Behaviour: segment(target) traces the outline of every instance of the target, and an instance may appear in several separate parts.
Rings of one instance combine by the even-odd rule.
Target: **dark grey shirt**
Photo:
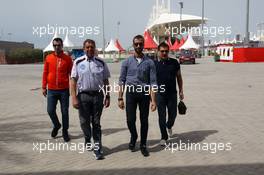
[[[132,85],[139,86],[137,85],[144,86],[149,85],[153,87],[154,85],[157,86],[156,74],[156,70],[154,62],[149,58],[146,56],[144,56],[142,61],[139,63],[137,59],[133,56],[131,56],[122,62],[122,63],[119,81],[119,85]]]

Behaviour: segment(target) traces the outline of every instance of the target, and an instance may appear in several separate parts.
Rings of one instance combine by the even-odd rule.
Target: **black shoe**
[[[69,138],[68,131],[67,130],[63,130],[63,138],[65,142],[69,142],[70,140],[70,136]]]
[[[148,157],[149,155],[149,153],[146,146],[142,146],[140,147],[141,151],[141,152],[144,157]]]
[[[129,150],[131,150],[131,152],[135,152],[136,151],[135,146],[135,144],[131,143],[129,143]]]
[[[57,136],[58,132],[58,130],[62,127],[61,126],[53,128],[52,132],[51,133],[51,137],[55,138]]]
[[[103,160],[104,158],[102,151],[100,149],[98,150],[94,150],[94,155],[96,160]]]

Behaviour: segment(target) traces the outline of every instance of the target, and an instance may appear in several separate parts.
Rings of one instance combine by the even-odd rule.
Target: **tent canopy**
[[[177,51],[175,50],[179,50],[181,46],[185,43],[185,39],[182,37],[179,43],[177,39],[176,39],[174,43],[170,48],[170,50]]]
[[[115,45],[114,41],[115,40],[111,39],[109,44],[108,45],[105,49],[106,52],[118,52],[119,50]]]
[[[159,43],[154,35],[154,39],[153,37],[154,42],[158,45]]]
[[[43,50],[43,52],[54,51],[53,44],[53,39],[58,38],[57,30],[56,30],[54,35],[48,46]]]
[[[187,49],[185,50],[190,49],[198,49],[199,47],[200,46],[196,44],[193,39],[191,35],[189,34],[186,41],[185,42],[180,48],[181,49]]]
[[[68,33],[67,33],[63,42],[63,46],[67,48],[71,48],[74,47],[74,44],[69,40]]]
[[[169,46],[170,49],[172,47],[171,38],[169,37],[166,42]]]
[[[144,33],[144,39],[145,41],[144,45],[144,49],[156,49],[157,47],[157,45],[153,39],[149,31],[147,29]]]
[[[125,50],[121,45],[118,39],[115,40],[115,45],[118,49],[120,52],[125,51]]]

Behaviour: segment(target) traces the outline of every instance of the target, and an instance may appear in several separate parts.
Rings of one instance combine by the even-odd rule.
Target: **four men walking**
[[[72,100],[72,104],[74,108],[78,109],[81,128],[83,132],[86,148],[93,149],[96,160],[104,159],[102,148],[102,135],[100,122],[102,113],[104,107],[110,107],[109,83],[110,73],[107,64],[101,59],[96,56],[96,45],[94,41],[89,39],[85,40],[83,44],[84,55],[76,59],[73,64],[70,57],[64,54],[62,49],[63,45],[61,38],[54,38],[53,43],[55,52],[47,56],[44,66],[42,87],[44,96],[47,95],[48,105],[48,112],[53,124],[52,137],[56,137],[61,125],[56,114],[56,106],[58,99],[61,105],[63,128],[63,137],[66,143],[70,140],[68,133],[69,121],[68,106],[69,108],[69,75],[71,79],[70,83]],[[133,38],[134,55],[129,57],[122,62],[119,81],[118,105],[121,110],[125,109],[127,124],[130,134],[128,149],[135,153],[136,149],[136,144],[138,137],[136,126],[136,115],[137,107],[139,107],[139,116],[141,125],[140,130],[140,149],[143,156],[147,157],[149,154],[147,147],[148,124],[149,106],[153,112],[158,108],[159,123],[161,134],[161,139],[160,143],[163,147],[168,139],[168,134],[172,137],[172,130],[177,114],[177,100],[176,79],[178,83],[180,100],[184,99],[183,90],[183,86],[179,62],[174,59],[168,57],[169,47],[166,43],[161,43],[158,47],[158,60],[154,61],[143,54],[144,44],[144,36],[138,35]],[[166,120],[166,107],[168,110],[168,120]],[[93,145],[90,139],[93,138]],[[122,98],[124,93],[126,98]]]

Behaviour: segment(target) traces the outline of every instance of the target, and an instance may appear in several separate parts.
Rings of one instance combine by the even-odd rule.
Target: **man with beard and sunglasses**
[[[72,58],[67,55],[63,53],[63,42],[61,38],[54,38],[53,41],[54,52],[46,56],[43,73],[42,84],[42,92],[45,97],[47,96],[47,110],[51,120],[53,124],[53,129],[51,133],[51,137],[55,138],[56,137],[61,126],[57,116],[56,111],[57,102],[60,101],[60,104],[62,116],[62,123],[63,129],[62,133],[64,141],[67,142],[71,140],[68,134],[69,122],[69,77],[71,72],[72,64]]]
[[[141,138],[140,147],[141,153],[146,157],[150,155],[147,149],[148,120],[150,102],[151,104],[151,110],[154,111],[156,110],[156,104],[154,88],[157,86],[155,65],[153,61],[145,55],[143,54],[144,44],[144,38],[142,35],[138,35],[133,38],[133,45],[135,52],[133,56],[131,56],[122,62],[121,70],[120,74],[119,83],[119,92],[118,105],[120,109],[126,108],[127,125],[131,135],[130,139],[129,148],[132,152],[135,152],[136,143],[138,136],[136,126],[136,111],[138,105],[139,107],[141,128],[140,131]],[[123,94],[126,89],[126,105],[124,104]]]
[[[179,94],[180,100],[184,100],[183,87],[183,82],[181,72],[180,65],[176,59],[171,58],[170,59],[168,55],[169,51],[169,46],[163,41],[158,47],[158,58],[155,62],[157,74],[157,81],[159,89],[156,95],[157,99],[158,114],[159,118],[159,123],[161,135],[161,139],[160,144],[161,146],[165,146],[167,139],[168,141],[168,136],[172,137],[172,128],[174,124],[177,114],[177,98],[176,79],[177,81],[179,90]],[[166,108],[168,111],[168,118],[166,121]]]

